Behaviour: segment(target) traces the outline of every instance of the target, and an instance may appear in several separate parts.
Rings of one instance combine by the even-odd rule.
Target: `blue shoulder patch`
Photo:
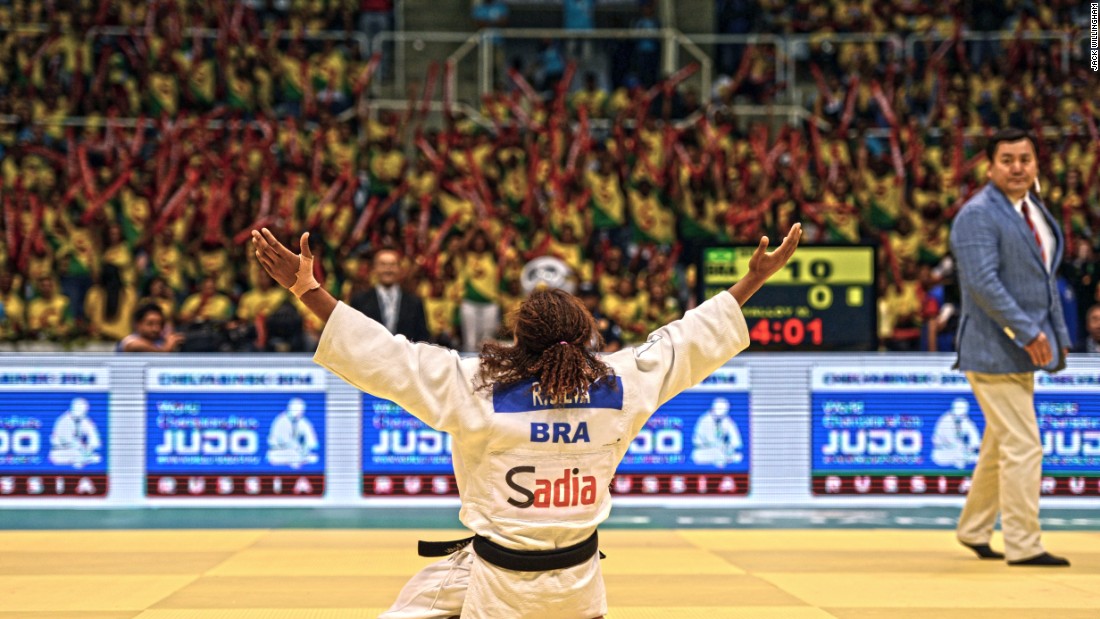
[[[552,409],[555,407],[547,399],[542,397],[536,381],[532,379],[501,388],[494,387],[493,399],[494,411],[498,413],[520,413]],[[623,389],[621,377],[615,377],[602,380],[590,386],[588,392],[572,401],[563,404],[561,408],[595,408],[621,410],[623,406]]]

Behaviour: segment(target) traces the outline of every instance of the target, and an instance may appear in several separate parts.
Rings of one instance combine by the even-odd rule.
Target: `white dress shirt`
[[[1056,247],[1056,242],[1054,234],[1045,218],[1037,205],[1030,198],[1026,197],[1014,203],[1013,206],[1016,212],[1022,217],[1024,217],[1022,206],[1023,200],[1027,200],[1031,222],[1035,229],[1039,237],[1046,260],[1045,265],[1049,273],[1052,267],[1054,254]]]
[[[398,285],[386,286],[378,285],[376,288],[379,298],[382,322],[389,332],[395,333],[398,319],[398,310],[400,303],[400,289]]]

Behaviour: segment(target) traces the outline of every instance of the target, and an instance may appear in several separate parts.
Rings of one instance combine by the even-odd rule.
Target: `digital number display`
[[[875,350],[876,344],[875,248],[871,246],[801,246],[783,269],[776,273],[742,308],[748,324],[751,342],[750,350]],[[748,272],[748,263],[756,246],[710,247],[703,252],[699,272],[700,301],[709,298],[734,284]]]

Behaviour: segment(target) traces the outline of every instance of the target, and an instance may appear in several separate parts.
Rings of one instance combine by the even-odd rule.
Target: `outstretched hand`
[[[260,263],[271,277],[283,287],[289,289],[293,288],[298,280],[301,263],[307,261],[312,264],[313,255],[308,244],[309,232],[303,233],[300,241],[301,251],[301,256],[294,253],[280,242],[274,236],[266,227],[259,231],[252,230],[252,241],[256,256]]]
[[[778,248],[771,252],[767,251],[769,240],[767,236],[762,237],[758,246],[750,258],[748,266],[748,273],[732,286],[729,291],[742,306],[765,282],[769,278],[786,265],[793,254],[800,240],[802,231],[800,223],[794,223]]]
[[[786,264],[795,251],[801,237],[802,232],[800,223],[795,223],[777,249],[771,252],[766,252],[770,241],[766,235],[762,237],[758,246],[750,258],[748,266],[749,271],[765,279],[769,278]]]
[[[337,300],[323,289],[314,276],[313,267],[314,257],[309,245],[309,232],[303,233],[300,239],[301,254],[297,255],[278,241],[266,227],[259,231],[252,230],[252,240],[257,258],[269,275],[301,301],[320,320],[327,321],[337,306]],[[305,294],[315,290],[319,291],[311,294]]]

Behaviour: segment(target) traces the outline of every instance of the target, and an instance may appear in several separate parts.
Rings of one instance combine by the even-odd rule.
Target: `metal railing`
[[[692,39],[675,29],[665,28],[653,32],[622,29],[618,30],[604,29],[585,31],[554,29],[505,28],[501,29],[483,29],[448,56],[448,62],[456,66],[477,47],[478,55],[478,95],[490,93],[497,78],[492,49],[498,41],[517,40],[629,40],[659,39],[661,43],[661,69],[667,76],[680,68],[679,49],[683,48],[691,58],[699,64],[698,78],[701,93],[709,93],[713,79],[713,61]],[[433,33],[406,33],[420,38]]]
[[[1087,68],[1093,71],[1098,70],[1090,64],[1091,62],[1090,54],[1092,50],[1092,33],[1086,31],[1079,34],[1073,41],[1072,48],[1074,55],[1079,51],[1081,55],[1081,60]]]
[[[895,34],[845,33],[830,33],[814,36],[795,36],[789,37],[787,42],[788,76],[792,83],[788,90],[790,103],[801,106],[801,91],[797,86],[799,82],[797,70],[797,60],[801,58],[803,50],[809,56],[808,46],[812,40],[815,43],[829,43],[835,45],[842,45],[856,43],[867,43],[880,44],[886,46],[888,50],[892,48],[897,60],[903,59],[904,43],[901,37]]]
[[[427,111],[436,114],[441,114],[448,109],[470,120],[486,130],[494,128],[493,122],[472,106],[464,102],[458,101],[448,105],[441,101],[428,101]],[[408,109],[408,101],[399,99],[372,99],[369,106],[373,109],[403,112]],[[442,119],[437,119],[442,127]]]
[[[786,43],[782,37],[776,35],[764,34],[736,35],[728,34],[694,34],[686,35],[680,34],[694,43],[701,53],[706,53],[697,46],[722,46],[729,45],[762,46],[773,47],[775,62],[774,67],[776,83],[785,83],[787,78],[783,59],[788,56]]]
[[[677,42],[686,50],[693,55],[700,64],[700,92],[701,96],[705,101],[710,95],[713,82],[713,60],[693,41],[686,35],[679,31],[676,31],[677,37]]]
[[[548,39],[561,41],[566,40],[637,40],[658,39],[662,41],[661,70],[666,74],[673,73],[678,67],[675,45],[686,38],[679,31],[669,28],[665,28],[654,31],[645,31],[625,29],[603,29],[587,31],[579,31],[559,29],[549,29],[511,28],[509,29],[482,29],[480,45],[484,48],[486,44],[497,38],[503,39],[532,40]],[[697,48],[692,53],[701,63],[705,59],[709,65],[710,59]],[[491,68],[483,65],[482,71],[489,72],[491,84]],[[487,84],[483,80],[482,87]]]
[[[1059,41],[1063,44],[1061,52],[1062,70],[1069,70],[1071,37],[1068,33],[1048,31],[1018,33],[1011,31],[995,31],[997,32],[979,33],[974,32],[962,34],[958,37],[962,42],[967,43],[990,41],[1012,41],[1016,40],[1039,41]],[[915,46],[919,42],[941,43],[952,39],[954,37],[931,31],[926,33],[915,33],[908,36],[905,41],[905,59],[910,60],[916,58]]]
[[[34,23],[32,24],[22,24],[14,26],[0,26],[0,32],[24,33],[37,34],[44,34],[49,32],[49,24]]]
[[[408,83],[409,54],[407,46],[411,46],[414,51],[421,55],[430,56],[432,60],[451,56],[459,51],[472,49],[476,47],[482,35],[478,33],[466,33],[427,31],[405,31],[401,32],[381,32],[370,43],[372,53],[384,53],[387,44],[392,45],[394,52],[392,95],[400,96],[405,93]],[[428,46],[451,45],[452,49],[444,53],[424,54]],[[381,80],[375,80],[370,88],[373,94],[379,94],[382,89]],[[456,87],[457,83],[452,83],[450,87]],[[432,49],[433,52],[442,50]]]

